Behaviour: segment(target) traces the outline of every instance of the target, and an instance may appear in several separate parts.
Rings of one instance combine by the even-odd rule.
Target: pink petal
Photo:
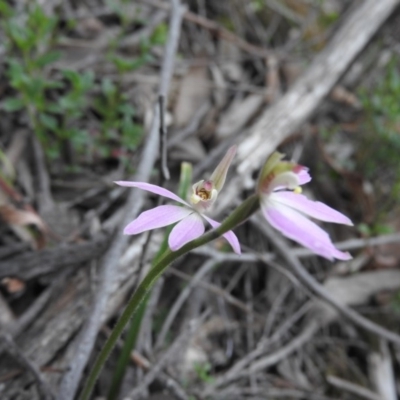
[[[204,224],[199,214],[194,212],[183,219],[173,228],[171,232],[168,240],[169,246],[172,251],[176,251],[189,242],[197,238],[203,234],[205,230]]]
[[[143,182],[120,181],[115,181],[116,184],[121,186],[128,187],[133,187],[148,191],[168,198],[175,201],[188,206],[190,205],[182,199],[181,198],[170,191],[166,189],[159,186]]]
[[[347,260],[352,258],[349,253],[340,251],[336,249],[330,239],[329,235],[317,225],[298,212],[286,206],[268,201],[264,201],[261,208],[264,215],[267,220],[275,229],[279,230],[282,234],[308,248],[317,254],[331,260],[334,258],[342,260]]]
[[[229,243],[236,254],[241,254],[241,250],[239,241],[237,237],[234,233],[233,231],[229,231],[222,235]],[[221,225],[220,223],[204,215],[202,215],[210,224],[213,228],[217,228]]]
[[[299,185],[303,185],[311,181],[312,178],[311,177],[308,171],[308,169],[305,168],[301,169],[297,174],[299,182]]]
[[[311,217],[322,221],[345,224],[352,226],[353,224],[350,219],[341,213],[322,203],[321,202],[309,200],[306,196],[287,191],[271,193],[270,197],[270,201],[277,201],[301,212]]]
[[[137,218],[126,226],[124,230],[124,234],[131,235],[140,233],[145,231],[163,227],[174,223],[181,220],[195,212],[191,209],[173,205],[162,205],[141,213]]]

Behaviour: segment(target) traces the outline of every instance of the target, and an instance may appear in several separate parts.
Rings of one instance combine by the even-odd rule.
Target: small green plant
[[[387,209],[393,205],[393,200],[397,201],[400,195],[400,165],[398,156],[400,152],[400,73],[398,67],[398,58],[394,57],[388,65],[385,76],[371,89],[363,89],[359,92],[365,113],[365,118],[363,126],[363,131],[357,151],[357,162],[358,166],[369,180],[376,181],[378,177],[381,187],[376,190],[383,199],[382,206]]]
[[[361,223],[356,226],[359,233],[366,237],[369,237],[383,235],[394,233],[394,229],[393,228],[386,224],[374,223],[376,224],[369,225],[365,223]]]
[[[142,127],[134,122],[135,110],[130,104],[127,98],[110,79],[104,78],[101,82],[100,88],[101,90],[101,96],[94,100],[94,107],[96,111],[102,118],[102,133],[103,143],[100,143],[100,149],[106,157],[109,153],[110,146],[104,146],[105,141],[115,141],[122,144],[123,147],[128,150],[134,150],[139,143],[142,137]]]
[[[331,26],[333,24],[338,20],[340,16],[338,12],[332,11],[334,12],[324,13],[323,13],[320,15],[318,20],[322,27],[327,28]]]
[[[203,382],[207,384],[212,384],[215,380],[215,379],[211,374],[212,367],[210,363],[206,362],[204,363],[195,363],[194,366],[195,371],[199,379]]]
[[[4,17],[1,25],[7,39],[7,50],[9,54],[7,74],[11,88],[14,89],[15,94],[4,101],[1,108],[10,112],[23,110],[27,111],[30,127],[42,143],[49,157],[55,157],[59,155],[61,147],[65,141],[72,140],[73,144],[77,144],[85,135],[76,128],[71,127],[71,119],[77,118],[83,109],[83,105],[85,92],[91,88],[94,77],[87,73],[82,75],[69,71],[64,72],[65,79],[54,80],[49,77],[46,68],[60,57],[59,53],[51,50],[57,31],[57,19],[46,14],[38,4],[28,4],[25,14],[18,14],[4,1],[0,1],[0,13]],[[54,90],[63,90],[64,95],[60,96]],[[65,93],[65,85],[71,86]]]
[[[400,291],[397,291],[393,296],[390,303],[392,309],[396,314],[400,314]]]
[[[4,0],[0,0],[1,28],[7,40],[6,45],[8,57],[7,76],[13,93],[2,102],[1,107],[4,111],[10,112],[25,111],[28,116],[29,126],[41,142],[48,158],[56,158],[63,154],[81,154],[91,149],[101,156],[109,156],[116,146],[125,148],[125,152],[135,150],[142,137],[142,127],[135,122],[135,109],[130,105],[129,100],[120,88],[123,74],[136,69],[149,61],[151,47],[165,39],[166,26],[162,25],[155,30],[148,43],[142,43],[141,54],[132,60],[121,57],[115,51],[111,60],[115,64],[119,75],[116,83],[105,77],[98,84],[92,71],[80,72],[69,70],[64,70],[52,77],[48,67],[60,58],[60,53],[51,50],[57,37],[58,22],[56,18],[49,16],[36,4],[29,4],[22,13],[18,13]],[[93,108],[100,118],[99,134],[90,135],[87,130],[83,129],[85,114]],[[100,91],[100,95],[93,102],[89,96],[95,91]],[[66,157],[66,161],[71,161],[73,157]]]

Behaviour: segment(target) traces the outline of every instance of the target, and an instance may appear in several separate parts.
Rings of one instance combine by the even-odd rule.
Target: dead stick
[[[242,142],[238,147],[239,166],[238,170],[243,179],[243,175],[248,176],[255,170],[259,169],[266,158],[276,147],[304,122],[309,118],[319,105],[324,97],[328,95],[341,76],[398,4],[400,0],[364,0],[356,10],[351,13],[328,45],[314,60],[306,71],[282,98],[265,112],[251,128],[241,136]],[[241,186],[236,182],[237,187]]]
[[[189,21],[206,29],[223,39],[232,43],[242,50],[257,57],[266,58],[271,54],[272,54],[271,50],[265,49],[252,44],[246,41],[224,27],[217,23],[197,14],[190,11],[186,11],[183,17],[186,21]],[[163,9],[167,10],[171,7],[166,3],[162,2],[158,0],[140,0],[142,3]]]
[[[157,377],[165,367],[173,362],[176,356],[190,339],[192,336],[199,328],[209,314],[207,311],[196,320],[191,320],[170,346],[151,367],[145,376],[141,380],[140,384],[132,390],[129,394],[125,396],[125,400],[133,400],[138,398],[146,391],[148,387]]]
[[[319,298],[331,306],[342,315],[357,326],[366,330],[395,344],[400,345],[400,335],[394,333],[366,318],[354,310],[339,302],[317,281],[313,277],[303,266],[297,257],[293,255],[282,238],[278,237],[271,227],[266,224],[262,224],[254,219],[252,220],[264,234],[268,236],[270,242],[274,245],[281,257],[285,260],[289,267],[303,284],[307,288]]]
[[[379,400],[380,396],[369,389],[338,377],[330,375],[328,375],[327,378],[328,383],[343,391],[346,391],[359,397],[364,398],[370,400]]]
[[[0,339],[2,343],[0,345],[0,353],[2,349],[7,352],[11,356],[24,368],[33,375],[37,385],[37,389],[41,399],[46,400],[51,400],[54,398],[50,388],[39,369],[33,364],[19,348],[15,342],[9,334],[1,332],[0,335]]]
[[[165,124],[165,97],[161,95],[159,97],[160,127],[160,158],[161,172],[163,180],[165,181],[170,179],[170,175],[167,163],[167,130]]]

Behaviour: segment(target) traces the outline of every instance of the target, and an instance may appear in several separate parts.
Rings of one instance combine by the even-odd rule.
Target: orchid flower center
[[[298,194],[301,193],[301,188],[299,185],[299,181],[296,173],[291,170],[282,171],[273,171],[264,178],[261,185],[260,185],[259,189],[264,195],[279,190],[292,190],[293,192]]]
[[[203,189],[198,190],[196,194],[202,199],[200,200],[209,200],[211,196],[211,192],[210,192],[203,188]]]
[[[206,181],[200,181],[193,185],[193,192],[191,196],[190,200],[193,205],[202,204],[202,206],[206,208],[210,207],[215,200],[217,196],[218,192],[215,188],[214,183],[210,180]]]

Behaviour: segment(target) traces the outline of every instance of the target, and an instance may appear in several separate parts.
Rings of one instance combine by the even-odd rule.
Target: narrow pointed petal
[[[142,232],[167,226],[181,220],[194,212],[192,209],[182,207],[173,205],[162,205],[143,212],[133,221],[126,226],[124,230],[124,234],[131,235],[138,234]]]
[[[172,251],[176,251],[189,242],[199,237],[204,233],[205,229],[204,224],[199,214],[195,212],[181,220],[172,230],[169,236],[168,242],[169,246]]]
[[[317,254],[330,260],[337,259],[344,260],[348,260],[352,258],[349,253],[338,250],[333,244],[328,234],[314,223],[298,212],[288,207],[269,200],[262,202],[262,211],[266,219],[275,229],[279,230],[282,234],[308,248]]]
[[[350,219],[341,213],[322,203],[321,202],[309,200],[306,196],[288,191],[272,193],[270,196],[273,201],[277,201],[301,212],[311,217],[322,221],[336,223],[344,224],[352,226],[353,224]]]
[[[298,179],[299,181],[299,185],[303,185],[311,181],[312,179],[309,173],[307,168],[302,168],[297,174]]]
[[[230,166],[236,153],[237,146],[232,146],[231,149],[230,147],[224,157],[216,168],[211,176],[210,180],[213,182],[215,187],[218,192],[221,190],[224,185],[227,173]]]
[[[239,241],[237,237],[234,233],[233,231],[229,231],[222,235],[228,242],[231,246],[235,253],[240,255],[241,254],[241,250]],[[210,224],[213,228],[217,228],[221,225],[220,223],[204,215],[202,215]]]
[[[137,188],[151,192],[161,196],[166,197],[170,199],[178,202],[185,205],[189,206],[189,204],[182,199],[181,198],[170,191],[166,189],[156,185],[151,184],[144,182],[119,181],[117,181],[113,182],[120,186]]]

